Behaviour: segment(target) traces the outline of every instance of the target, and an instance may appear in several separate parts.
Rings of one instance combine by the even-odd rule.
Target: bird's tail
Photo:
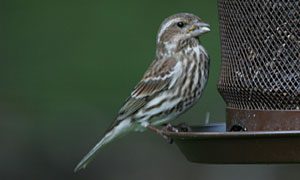
[[[81,169],[85,169],[89,162],[93,160],[98,150],[113,140],[122,135],[126,134],[126,132],[128,132],[132,126],[130,120],[123,120],[123,121],[119,123],[108,131],[104,136],[94,147],[89,153],[85,155],[83,159],[78,163],[74,170],[75,173]]]

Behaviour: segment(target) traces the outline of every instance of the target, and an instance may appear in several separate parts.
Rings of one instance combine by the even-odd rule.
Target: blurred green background
[[[156,33],[162,20],[168,16],[180,12],[190,12],[200,16],[211,25],[211,32],[202,37],[202,42],[211,56],[210,78],[204,96],[194,108],[173,123],[186,122],[190,124],[203,124],[206,112],[210,112],[210,122],[224,121],[224,103],[216,89],[220,64],[220,49],[217,7],[217,0],[179,1],[141,1],[135,0],[125,1],[117,0],[103,1],[98,0],[88,1],[80,0],[68,1],[0,0],[0,63],[0,179],[41,179],[45,180],[88,179],[207,179],[300,179],[299,165],[226,165],[201,165],[188,162],[176,146],[167,144],[162,138],[150,133],[133,133],[115,142],[103,149],[94,162],[89,165],[87,169],[76,174],[73,173],[73,168],[98,140],[114,118],[118,110],[154,57]]]

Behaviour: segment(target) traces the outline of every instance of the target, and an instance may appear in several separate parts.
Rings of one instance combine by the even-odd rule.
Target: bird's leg
[[[169,137],[164,134],[163,135],[163,130],[161,129],[156,128],[155,126],[149,125],[146,127],[151,131],[161,136],[170,144],[174,143],[173,142],[173,140]]]

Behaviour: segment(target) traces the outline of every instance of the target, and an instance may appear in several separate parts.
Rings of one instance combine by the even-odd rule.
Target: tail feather
[[[130,121],[128,120],[124,120],[105,134],[103,138],[99,141],[89,153],[85,155],[83,159],[78,163],[74,170],[74,172],[76,172],[82,169],[86,168],[86,167],[90,161],[92,161],[100,148],[107,144],[116,138],[119,137],[129,131],[131,126],[132,126]]]

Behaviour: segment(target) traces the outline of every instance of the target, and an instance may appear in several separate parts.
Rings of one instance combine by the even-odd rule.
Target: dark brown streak
[[[191,75],[190,85],[189,83],[189,88],[192,92],[192,85],[193,87],[195,73],[199,71],[196,70],[196,67],[199,65],[197,64],[193,66],[192,70],[193,71],[189,73],[193,73]]]
[[[166,98],[162,100],[158,103],[152,106],[148,107],[145,111],[149,111],[156,108],[161,106],[164,102],[168,101],[168,99]]]

